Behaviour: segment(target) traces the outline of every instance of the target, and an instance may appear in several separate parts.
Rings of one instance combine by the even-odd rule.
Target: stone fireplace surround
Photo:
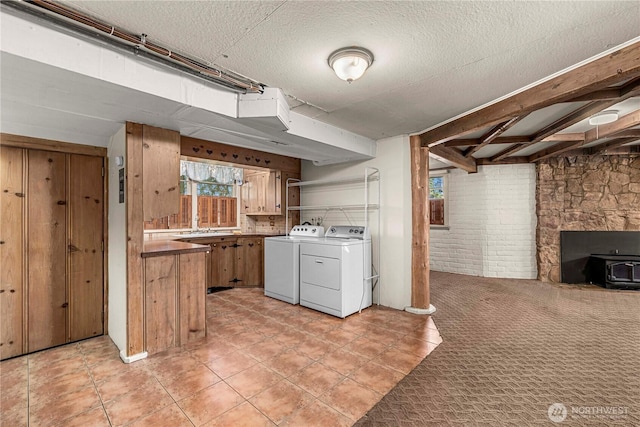
[[[536,200],[538,217],[536,246],[537,250],[538,278],[543,281],[561,282],[560,247],[560,231],[640,231],[640,154],[623,155],[578,156],[549,158],[538,163],[537,168]]]

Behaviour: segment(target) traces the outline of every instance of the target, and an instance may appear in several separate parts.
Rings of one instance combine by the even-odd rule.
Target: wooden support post
[[[407,307],[406,311],[416,314],[432,314],[436,309],[430,304],[429,281],[429,232],[430,228],[428,199],[429,195],[429,173],[428,166],[429,148],[422,147],[420,135],[410,136],[411,168],[412,219],[412,268],[411,307]]]

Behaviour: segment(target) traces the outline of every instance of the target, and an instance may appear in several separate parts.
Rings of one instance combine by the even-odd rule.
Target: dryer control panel
[[[292,228],[289,234],[292,236],[316,237],[322,237],[324,233],[324,227],[320,226],[310,225],[297,225]]]
[[[325,238],[342,238],[362,240],[370,240],[370,232],[368,227],[360,226],[330,226],[325,234]]]

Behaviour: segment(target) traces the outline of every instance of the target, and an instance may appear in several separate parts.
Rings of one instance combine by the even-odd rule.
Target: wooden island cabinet
[[[178,242],[147,242],[142,254],[144,265],[144,303],[145,349],[149,355],[204,337],[206,333],[205,299],[206,295],[206,253],[209,249],[208,246]]]

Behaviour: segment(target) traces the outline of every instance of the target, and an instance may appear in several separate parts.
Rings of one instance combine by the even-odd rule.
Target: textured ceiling
[[[283,88],[294,111],[374,139],[421,131],[640,35],[640,1],[503,2],[351,1],[231,1],[68,1],[68,5],[130,32],[147,34],[149,40],[243,75],[272,87]],[[333,50],[348,45],[360,45],[374,52],[374,64],[364,77],[350,85],[336,78],[325,61]]]

